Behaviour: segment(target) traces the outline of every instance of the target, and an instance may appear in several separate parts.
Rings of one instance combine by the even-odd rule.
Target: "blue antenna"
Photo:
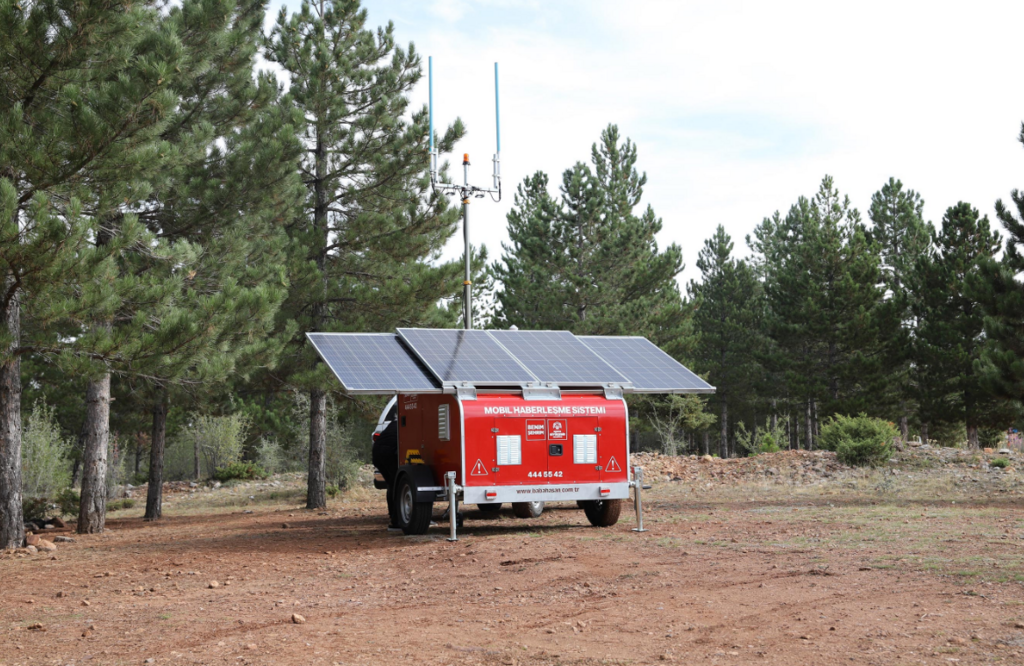
[[[493,159],[493,190],[469,185],[468,178],[469,157],[466,153],[463,159],[464,181],[462,185],[439,182],[437,164],[438,153],[434,138],[433,93],[433,77],[432,56],[428,56],[429,93],[430,169],[431,184],[434,190],[446,195],[458,195],[462,204],[465,250],[464,257],[465,269],[463,302],[464,314],[463,322],[466,329],[472,329],[471,248],[469,231],[468,208],[471,198],[482,198],[489,193],[495,201],[501,201],[500,152],[500,128],[498,74],[498,62],[494,64],[495,91],[496,152]]]

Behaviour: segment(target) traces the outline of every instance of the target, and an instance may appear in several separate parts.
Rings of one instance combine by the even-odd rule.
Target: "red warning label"
[[[622,470],[614,456],[612,456],[609,460],[605,471],[612,473],[617,472],[621,472]]]
[[[478,459],[471,472],[471,476],[487,476],[488,472],[481,459]]]

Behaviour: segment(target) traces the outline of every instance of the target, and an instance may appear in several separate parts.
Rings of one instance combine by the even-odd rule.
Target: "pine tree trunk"
[[[929,423],[926,421],[921,423],[921,436],[922,444],[929,444]]]
[[[307,496],[307,509],[318,509],[326,507],[326,392],[321,390],[312,390],[310,394],[310,429],[308,485]]]
[[[909,428],[908,417],[905,412],[899,418],[899,427],[901,439],[905,443],[909,440]]]
[[[162,391],[158,394],[152,410],[153,417],[151,443],[149,475],[147,494],[147,501],[144,521],[154,521],[162,518],[162,488],[167,415],[166,392]]]
[[[727,403],[723,396],[721,403],[721,411],[720,418],[721,422],[720,441],[720,456],[723,460],[729,457],[728,442],[728,412]]]
[[[709,430],[704,430],[702,440],[702,455],[710,455],[710,435]]]
[[[789,441],[789,446],[790,450],[797,450],[799,447],[798,422],[794,412],[790,412],[787,416],[787,425]]]
[[[198,432],[194,436],[194,460],[193,477],[197,483],[201,480],[200,450],[200,442]]]
[[[806,441],[806,450],[813,450],[813,433],[811,400],[807,398],[806,403],[805,429]]]
[[[778,419],[777,406],[776,399],[773,398],[771,402],[771,419],[770,424],[771,430],[773,434],[777,432],[778,428]]]
[[[13,354],[0,365],[0,549],[21,547],[24,539],[24,529],[22,508],[21,423],[20,357]],[[0,293],[0,319],[10,340],[7,352],[12,352],[20,343],[20,299],[11,279],[8,275],[4,281],[4,292]]]
[[[137,433],[135,440],[136,441],[134,465],[134,469],[133,473],[136,478],[139,474],[141,461],[142,444],[141,433]]]
[[[968,447],[973,450],[977,450],[980,448],[979,437],[979,433],[977,425],[972,424],[968,424],[966,428],[967,434],[967,439]]]
[[[811,401],[812,419],[812,446],[811,450],[814,450],[814,447],[819,439],[820,431],[816,400],[812,399]]]
[[[104,373],[100,378],[87,384],[86,394],[85,437],[85,449],[83,453],[83,477],[79,516],[77,530],[79,534],[101,533],[105,527],[107,455],[109,439],[110,373]]]

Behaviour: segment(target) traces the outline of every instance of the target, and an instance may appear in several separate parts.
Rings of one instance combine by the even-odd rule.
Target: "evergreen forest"
[[[428,110],[411,104],[410,93],[424,75],[424,60],[413,44],[400,44],[393,25],[373,26],[357,0],[307,2],[268,21],[266,0],[0,1],[0,548],[20,546],[33,502],[70,502],[81,533],[102,532],[112,486],[148,484],[145,519],[162,519],[162,482],[293,472],[307,475],[307,508],[318,509],[355,479],[370,456],[370,435],[387,398],[348,397],[306,341],[307,332],[390,331],[397,327],[461,327],[462,260],[444,261],[440,252],[460,230],[460,204],[430,188]],[[540,170],[506,187],[515,199],[507,220],[509,240],[493,258],[477,247],[471,260],[484,308],[476,327],[567,330],[577,334],[645,336],[717,387],[714,396],[630,397],[633,448],[737,458],[773,448],[826,448],[821,432],[831,418],[864,414],[893,423],[901,439],[977,448],[992,446],[1020,423],[1024,370],[1024,191],[997,202],[961,202],[943,211],[926,210],[924,196],[895,177],[855,196],[871,203],[863,212],[830,176],[794,199],[788,211],[770,211],[747,238],[732,238],[722,226],[700,246],[697,279],[682,285],[683,248],[657,242],[664,223],[643,193],[647,180],[636,144],[611,123],[557,180]],[[442,156],[452,154],[468,129],[458,120],[433,137]]]

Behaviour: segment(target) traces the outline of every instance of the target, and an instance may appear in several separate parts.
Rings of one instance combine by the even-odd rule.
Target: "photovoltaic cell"
[[[308,333],[307,337],[318,353],[328,365],[348,392],[352,394],[389,394],[398,392],[413,393],[440,392],[441,386],[426,369],[393,333]]]
[[[562,386],[577,385],[595,385],[607,383],[625,384],[627,379],[568,331],[522,331],[496,330],[487,332],[507,349],[541,381],[554,382]]]
[[[713,393],[715,389],[644,337],[578,336],[580,340],[628,379],[633,385],[633,392],[646,393]]]
[[[479,330],[445,329],[398,329],[398,333],[435,377],[443,383],[468,382],[477,386],[511,384],[538,381],[537,377],[531,373],[485,331]]]

